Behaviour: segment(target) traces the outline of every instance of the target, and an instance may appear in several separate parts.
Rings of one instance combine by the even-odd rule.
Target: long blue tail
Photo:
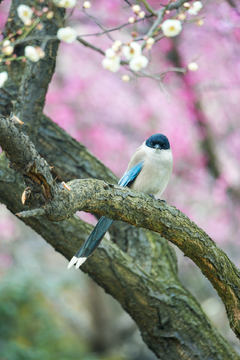
[[[97,248],[108,229],[112,225],[113,221],[106,217],[102,216],[93,230],[80,249],[76,253],[71,260],[68,265],[68,269],[72,267],[75,264],[76,269],[78,269],[94,251]],[[126,186],[130,186],[141,170],[144,162],[142,162],[136,165],[123,175],[119,182],[119,185],[124,187]]]
[[[79,258],[80,257],[89,257],[99,244],[102,239],[109,228],[112,225],[113,221],[106,217],[102,216],[95,227],[94,228],[92,232],[86,240],[80,249],[76,252],[75,256]]]
[[[76,253],[70,262],[68,266],[68,268],[69,268],[76,263],[75,267],[78,269],[94,251],[97,248],[105,234],[113,223],[113,220],[110,219],[106,217],[102,216],[94,228],[92,232],[81,247]]]

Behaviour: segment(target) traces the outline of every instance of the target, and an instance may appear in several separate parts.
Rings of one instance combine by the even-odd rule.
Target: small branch
[[[23,177],[27,187],[22,196],[22,203],[34,207],[40,207],[53,198],[57,192],[58,185],[53,180],[51,169],[48,164],[38,153],[27,135],[26,135],[21,131],[22,121],[15,116],[9,119],[0,116],[0,144],[7,157],[11,162],[11,167],[20,172]]]
[[[141,0],[139,1],[143,2],[146,8],[152,15],[157,16],[157,12],[150,6],[146,0]]]
[[[79,37],[77,37],[78,42],[79,42],[85,46],[90,48],[98,52],[103,55],[105,55],[105,52],[99,48],[98,48],[82,39]]]
[[[93,16],[92,16],[85,11],[83,9],[84,14],[95,22],[97,26],[98,25],[103,31],[106,31],[106,27],[105,29],[103,26],[98,19]],[[107,30],[106,34],[109,38],[110,40],[114,41],[112,37],[111,36]]]
[[[181,0],[174,2],[168,5],[167,6],[167,10],[179,9],[186,1],[187,0]]]
[[[166,10],[166,8],[159,10],[157,14],[157,18],[155,22],[152,25],[146,35],[148,37],[152,37],[154,32],[157,28],[160,23],[162,22],[164,14]]]
[[[21,218],[34,217],[41,216],[45,215],[46,211],[44,209],[40,208],[38,209],[36,209],[27,211],[23,211],[19,213],[16,213],[15,215]]]
[[[127,26],[131,26],[132,24],[128,22],[116,27],[111,29],[107,29],[101,32],[89,34],[84,34],[79,36],[79,37],[83,37],[98,36],[103,35],[107,33],[116,31],[120,30],[125,27]],[[146,19],[152,18],[154,16],[152,15],[146,15],[145,18],[141,18],[136,20],[134,24],[144,21]]]
[[[237,7],[234,1],[232,0],[226,0],[229,4],[236,12],[239,16],[240,14],[240,12]]]

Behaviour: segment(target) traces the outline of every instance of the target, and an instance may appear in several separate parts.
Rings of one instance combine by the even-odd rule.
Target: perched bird
[[[127,169],[123,176],[119,181],[119,185],[124,187],[128,186],[129,188],[149,194],[159,198],[165,189],[169,181],[172,172],[173,162],[172,152],[170,146],[168,138],[162,134],[154,134],[145,141],[134,153],[131,158]],[[114,221],[106,217],[102,216],[93,230],[82,246],[76,253],[68,264],[68,269],[72,267],[74,263],[77,270],[94,251],[97,248],[105,234],[113,222]]]

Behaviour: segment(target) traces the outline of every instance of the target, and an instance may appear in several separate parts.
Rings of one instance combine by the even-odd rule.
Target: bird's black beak
[[[154,147],[156,149],[161,149],[161,148],[159,144],[155,144]]]

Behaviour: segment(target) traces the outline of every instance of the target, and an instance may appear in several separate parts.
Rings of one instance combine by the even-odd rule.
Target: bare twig
[[[157,12],[150,6],[146,0],[139,0],[143,2],[146,8],[152,15],[157,16]]]
[[[109,33],[110,32],[105,30],[108,30],[105,28],[104,27],[100,22],[98,19],[93,16],[92,16],[85,11],[83,9],[83,11],[85,14],[87,16],[95,22],[103,31],[107,31],[106,32],[105,34],[109,37],[110,40],[114,41],[114,40]]]
[[[82,44],[85,46],[90,48],[98,52],[103,55],[105,55],[105,52],[99,48],[98,48],[82,39],[81,37],[77,37],[77,40]]]
[[[16,213],[15,215],[21,218],[33,217],[42,216],[47,212],[42,208],[38,208],[38,209],[29,210],[27,211],[23,211],[19,213]]]

